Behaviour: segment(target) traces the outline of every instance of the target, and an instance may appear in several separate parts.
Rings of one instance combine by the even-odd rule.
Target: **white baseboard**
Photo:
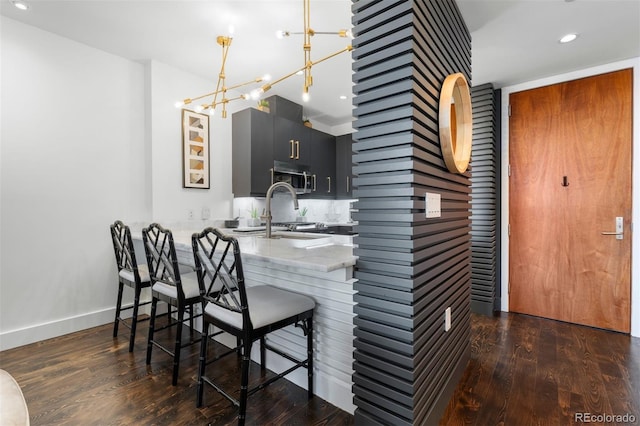
[[[36,324],[26,327],[0,333],[0,351],[6,350],[25,345],[79,331],[113,322],[115,315],[115,307],[112,307],[44,323]],[[144,306],[140,308],[140,313],[148,313],[148,306]],[[124,311],[122,316],[127,317],[131,315],[131,310]],[[122,308],[133,305],[127,303]]]

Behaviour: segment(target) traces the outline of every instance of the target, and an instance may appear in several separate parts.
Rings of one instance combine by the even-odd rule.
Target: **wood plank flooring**
[[[635,415],[636,424],[640,424],[640,339],[616,333],[523,315],[504,313],[495,317],[472,315],[471,360],[442,420],[441,425],[576,425],[576,413]],[[196,367],[199,345],[183,349],[179,382],[177,387],[171,386],[171,359],[159,350],[154,350],[151,366],[145,366],[147,322],[140,324],[134,353],[128,353],[128,330],[122,328],[118,338],[111,338],[112,328],[110,324],[36,343],[0,353],[0,367],[13,375],[21,386],[29,407],[32,425],[223,425],[236,423],[236,409],[212,389],[206,389],[204,408],[195,408]],[[354,417],[317,397],[307,401],[305,390],[282,379],[249,398],[248,425],[352,425]],[[223,362],[222,382],[233,387],[239,377],[237,357],[229,356]],[[260,367],[254,364],[251,373],[252,380],[261,380]],[[210,344],[213,352],[221,348]]]
[[[582,424],[579,412],[594,415],[634,415],[635,421],[630,424],[640,424],[640,339],[618,333],[524,315],[503,313],[495,317],[472,315],[471,360],[442,420],[440,425],[559,425]],[[615,421],[595,422],[595,424],[625,424],[624,419],[611,419]]]
[[[12,374],[21,386],[29,409],[31,425],[217,425],[236,424],[237,409],[211,388],[206,388],[203,408],[195,407],[197,368],[200,343],[183,349],[178,384],[175,388],[171,385],[172,359],[160,350],[154,349],[150,367],[145,364],[148,322],[139,323],[134,352],[128,353],[129,330],[121,326],[118,338],[112,338],[112,324],[102,326],[9,350],[0,352],[0,367]],[[285,380],[279,380],[249,398],[247,416],[247,425],[353,425],[353,417],[318,397],[307,400],[307,391]],[[239,388],[240,367],[238,357],[231,355],[218,362],[221,371],[219,381],[231,389]],[[259,364],[252,363],[250,387],[262,378]],[[223,349],[219,344],[209,345],[212,354]],[[237,397],[239,392],[231,393]]]

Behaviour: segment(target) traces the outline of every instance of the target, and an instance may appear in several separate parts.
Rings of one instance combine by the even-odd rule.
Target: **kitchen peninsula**
[[[314,320],[314,394],[349,413],[354,413],[352,388],[353,336],[353,294],[353,268],[357,259],[352,252],[352,237],[340,235],[306,234],[281,231],[274,227],[275,238],[267,239],[261,233],[249,232],[236,232],[232,229],[222,229],[223,232],[238,239],[242,254],[243,266],[247,285],[270,285],[311,296],[316,302]],[[285,348],[295,356],[305,357],[306,342],[300,330],[289,328],[270,334],[269,340],[272,345]],[[181,264],[194,265],[190,236],[202,229],[172,229],[178,258]],[[289,361],[275,355],[267,356],[267,369],[280,373],[290,366]],[[306,370],[297,370],[285,377],[290,381],[306,389]],[[259,342],[255,342],[252,353],[252,359],[259,360]],[[222,337],[221,341],[230,346],[235,346],[235,340]],[[141,235],[139,231],[133,234],[141,243]]]

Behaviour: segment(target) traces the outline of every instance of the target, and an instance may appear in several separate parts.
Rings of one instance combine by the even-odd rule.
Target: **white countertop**
[[[262,259],[281,264],[299,268],[327,272],[355,265],[357,257],[353,255],[352,236],[328,234],[317,234],[290,232],[281,232],[279,228],[273,227],[272,234],[281,238],[264,239],[264,232],[236,232],[232,229],[221,229],[222,232],[237,238],[243,258],[248,259],[253,258]],[[176,251],[191,251],[191,237],[194,232],[201,232],[202,230],[172,229]]]

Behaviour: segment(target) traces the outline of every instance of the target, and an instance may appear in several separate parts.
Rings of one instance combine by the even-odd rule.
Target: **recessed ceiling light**
[[[12,2],[14,6],[15,7],[19,9],[25,11],[29,9],[29,5],[26,2],[18,0],[15,0]]]
[[[345,95],[341,95],[340,94],[339,99],[344,100],[348,99],[347,98],[347,96]]]
[[[572,33],[564,35],[561,39],[560,37],[560,43],[568,43],[573,41],[577,38],[577,34],[573,33]]]

